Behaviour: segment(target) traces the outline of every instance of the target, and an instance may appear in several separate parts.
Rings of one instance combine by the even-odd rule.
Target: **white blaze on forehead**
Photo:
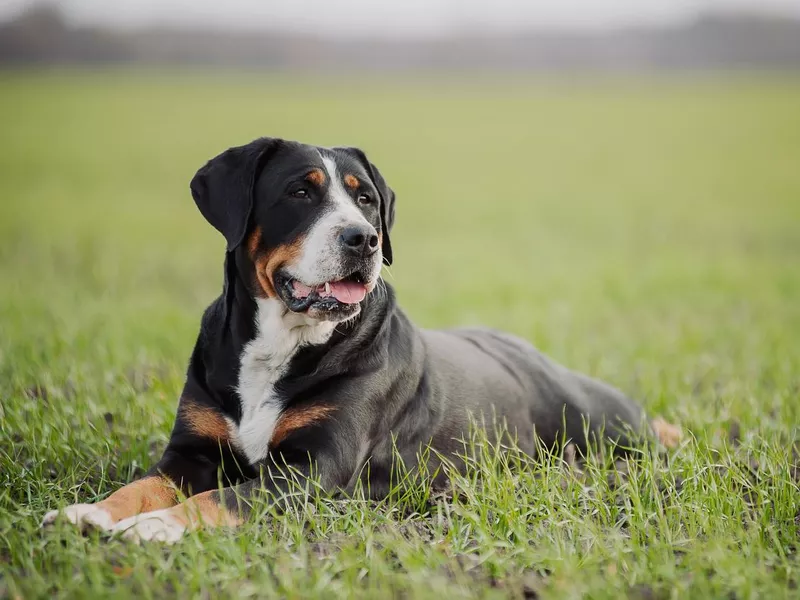
[[[355,225],[358,224],[370,226],[363,214],[356,206],[352,198],[344,189],[343,182],[338,171],[336,163],[332,157],[323,157],[323,162],[327,171],[330,183],[329,194],[333,204],[333,208],[332,212],[344,223]]]
[[[334,158],[320,154],[329,180],[328,199],[323,213],[310,229],[301,247],[301,253],[298,261],[290,275],[307,285],[321,285],[329,281],[335,281],[348,274],[342,271],[339,238],[342,229],[349,226],[372,227],[345,189]],[[377,260],[379,270],[381,261]]]

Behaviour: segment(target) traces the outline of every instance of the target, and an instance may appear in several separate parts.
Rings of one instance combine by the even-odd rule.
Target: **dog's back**
[[[598,441],[603,437],[618,441],[621,447],[631,444],[630,434],[642,431],[644,415],[639,405],[612,386],[570,370],[548,358],[528,342],[513,335],[489,329],[472,328],[441,331],[421,331],[440,394],[455,413],[453,418],[461,421],[460,428],[468,426],[465,410],[487,423],[506,427],[524,451],[535,454],[537,442],[549,448],[563,441],[571,441],[585,451],[588,431],[593,433]]]

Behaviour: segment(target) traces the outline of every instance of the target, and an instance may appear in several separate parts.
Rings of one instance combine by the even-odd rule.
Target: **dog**
[[[146,475],[95,504],[77,504],[46,514],[42,525],[54,523],[59,515],[83,528],[100,528],[132,539],[176,542],[188,531],[201,527],[236,526],[248,518],[251,500],[264,493],[278,503],[293,477],[315,476],[324,491],[349,493],[360,483],[376,499],[388,494],[396,452],[406,465],[417,463],[421,448],[430,447],[428,473],[436,473],[434,484],[444,484],[440,457],[451,457],[455,466],[471,423],[500,418],[520,449],[532,455],[567,439],[584,452],[592,439],[609,440],[624,448],[642,429],[668,447],[677,443],[681,430],[658,418],[648,423],[640,406],[615,388],[556,364],[522,339],[490,329],[424,330],[414,326],[396,303],[394,290],[380,278],[382,266],[393,262],[390,234],[395,217],[395,194],[361,150],[348,147],[324,148],[273,138],[264,138],[224,151],[201,168],[191,181],[191,193],[201,213],[226,239],[223,293],[206,309],[191,358],[171,437],[161,459]]]

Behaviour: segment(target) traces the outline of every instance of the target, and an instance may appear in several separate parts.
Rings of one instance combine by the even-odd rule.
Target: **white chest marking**
[[[240,358],[240,370],[237,390],[242,404],[242,416],[238,428],[231,427],[234,441],[253,465],[267,456],[272,434],[282,409],[282,402],[275,392],[274,385],[285,373],[291,359],[301,346],[323,344],[330,338],[336,324],[328,321],[320,322],[289,311],[278,299],[257,299],[258,307],[256,317],[257,335],[245,347]]]

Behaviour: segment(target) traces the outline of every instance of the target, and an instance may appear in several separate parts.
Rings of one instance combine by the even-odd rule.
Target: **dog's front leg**
[[[105,499],[94,504],[82,503],[70,505],[62,509],[48,512],[41,523],[43,527],[54,524],[60,516],[84,530],[91,528],[109,530],[120,520],[132,514],[154,510],[174,505],[177,501],[175,486],[171,480],[160,474],[148,475],[121,488]]]
[[[180,402],[175,425],[168,445],[161,459],[144,477],[121,488],[102,501],[92,504],[79,503],[48,512],[42,522],[42,526],[52,525],[60,516],[77,525],[82,529],[95,528],[110,530],[119,522],[130,517],[175,506],[179,501],[180,495],[189,495],[213,489],[217,484],[217,474],[221,458],[226,453],[230,453],[228,424],[221,412],[209,403],[201,403],[194,399],[200,394],[189,396],[185,391]]]
[[[266,470],[261,478],[253,479],[238,485],[218,490],[211,490],[191,497],[184,502],[171,507],[127,518],[116,524],[112,531],[120,534],[125,538],[137,542],[150,540],[171,543],[178,541],[186,532],[203,528],[235,527],[247,520],[252,509],[252,502],[260,497],[275,503],[280,507],[285,504],[294,481],[298,491],[306,489],[303,480],[309,476],[310,468],[292,464],[288,468],[278,469],[273,465],[272,469]]]
[[[235,486],[207,491],[194,496],[175,506],[120,521],[112,530],[128,539],[136,541],[152,540],[172,543],[178,540],[188,531],[204,528],[239,525],[249,518],[253,502],[261,498],[276,504],[279,509],[298,493],[304,495],[308,478],[314,473],[316,482],[325,493],[333,493],[345,487],[357,468],[357,448],[350,442],[352,436],[342,435],[341,429],[335,433],[316,422],[305,421],[290,413],[290,418],[285,419],[271,439],[274,447],[265,461],[260,476]],[[342,425],[341,419],[336,425]]]
[[[169,543],[177,542],[187,531],[202,528],[213,528],[223,526],[236,526],[242,523],[247,514],[241,514],[235,502],[232,509],[225,502],[229,491],[247,494],[254,485],[252,481],[219,491],[215,490],[207,491],[193,496],[184,502],[171,507],[129,517],[120,521],[113,527],[112,531],[136,542],[153,540]]]

